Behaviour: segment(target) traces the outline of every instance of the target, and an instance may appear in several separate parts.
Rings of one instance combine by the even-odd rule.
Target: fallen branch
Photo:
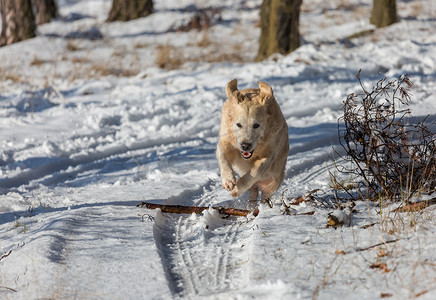
[[[394,212],[415,212],[420,211],[432,205],[436,204],[436,198],[432,198],[432,199],[416,202],[403,205],[392,211]]]
[[[0,261],[5,258],[9,256],[12,252],[12,250],[11,250],[6,254],[5,254],[0,257]]]
[[[13,292],[18,292],[18,291],[12,288],[11,288],[4,286],[0,286],[0,289],[4,289],[9,290]]]
[[[368,250],[376,247],[385,245],[390,243],[394,243],[400,240],[401,239],[393,239],[395,240],[386,241],[376,244],[372,245],[368,247],[363,248],[359,248],[355,249],[355,252],[359,252],[366,251]]]
[[[372,249],[376,247],[382,246],[390,243],[394,243],[400,240],[401,239],[396,239],[388,241],[387,241],[375,244],[367,247],[361,248],[356,248],[351,251],[347,252],[343,250],[341,251],[338,249],[336,249],[335,253],[339,255],[339,254],[343,255],[356,252],[361,252],[366,251]]]
[[[204,210],[208,210],[210,207],[206,207],[192,206],[172,205],[168,205],[158,204],[147,202],[142,202],[136,206],[139,207],[145,207],[149,209],[160,209],[162,212],[167,213],[190,214],[194,213],[201,214]],[[252,213],[255,217],[259,214],[259,210],[257,208],[253,210],[247,210],[234,208],[216,207],[211,207],[211,208],[218,211],[221,214],[227,215],[242,216],[246,216]]]

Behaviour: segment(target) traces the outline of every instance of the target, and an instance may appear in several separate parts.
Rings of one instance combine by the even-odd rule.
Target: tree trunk
[[[397,16],[396,0],[373,0],[373,6],[370,19],[370,23],[375,25],[377,28],[384,27],[388,26],[398,21]]]
[[[31,0],[0,0],[0,6],[2,22],[2,30],[0,40],[0,46],[8,45],[16,42],[35,37],[36,28],[34,15],[32,9]]]
[[[36,13],[36,24],[40,25],[41,24],[49,23],[53,19],[57,17],[58,11],[57,6],[55,0],[33,0],[35,1]]]
[[[261,34],[259,42],[259,50],[255,61],[261,61],[274,53],[287,54],[295,50],[300,46],[299,21],[300,7],[302,3],[302,0],[263,0],[260,13],[261,19]]]
[[[127,21],[147,16],[151,14],[153,9],[153,0],[113,0],[111,9],[109,13],[108,22],[117,21]]]

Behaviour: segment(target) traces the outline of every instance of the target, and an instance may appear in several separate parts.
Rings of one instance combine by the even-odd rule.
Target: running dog
[[[258,83],[258,89],[247,89],[239,91],[237,87],[237,80],[233,79],[226,86],[227,101],[223,104],[218,144],[216,153],[221,174],[223,188],[231,192],[232,197],[237,197],[249,190],[250,201],[257,201],[259,196],[259,189],[261,192],[261,202],[269,202],[270,198],[282,182],[285,174],[285,169],[289,148],[288,127],[285,119],[269,85],[263,82]]]

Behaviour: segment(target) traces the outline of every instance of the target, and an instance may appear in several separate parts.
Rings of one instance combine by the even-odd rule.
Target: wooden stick
[[[192,206],[172,205],[157,204],[148,202],[142,202],[136,206],[139,207],[145,207],[149,209],[161,209],[162,212],[167,213],[189,214],[193,213],[200,214],[205,210],[209,210],[209,207]],[[252,211],[248,210],[234,208],[216,207],[212,207],[212,209],[217,210],[221,214],[227,215],[242,216],[246,216],[251,213],[255,216],[259,215],[259,211],[257,208]]]

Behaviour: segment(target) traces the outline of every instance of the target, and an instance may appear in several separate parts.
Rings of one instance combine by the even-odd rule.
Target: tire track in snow
[[[217,211],[207,211],[202,215],[177,215],[158,213],[154,227],[154,236],[170,287],[174,295],[178,297],[193,295],[210,295],[234,289],[239,289],[246,286],[249,280],[249,270],[251,250],[252,228],[252,223],[243,218],[221,219]],[[191,205],[211,205],[211,198],[224,200],[226,198],[210,183],[206,183],[207,188],[199,198],[195,200],[186,191],[179,196],[179,203],[187,204],[189,200]],[[200,188],[190,192],[198,197]],[[177,198],[171,198],[171,203],[177,202]]]
[[[209,211],[201,216],[190,216],[182,215],[158,214],[154,228],[155,241],[161,257],[172,292],[177,296],[202,295],[209,295],[233,289],[239,289],[249,284],[250,257],[252,246],[251,230],[252,225],[248,223],[242,223],[237,219],[223,220]],[[326,168],[323,164],[330,159],[331,154],[326,147],[336,146],[338,142],[335,138],[337,124],[323,124],[309,128],[292,128],[290,132],[291,138],[291,148],[286,177],[305,181],[309,179],[300,179],[302,172],[309,177],[315,176],[320,172],[324,172]],[[223,205],[227,202],[231,202],[233,206],[242,206],[238,200],[232,200],[226,191],[222,191],[218,184],[210,182],[193,190],[186,190],[178,196],[170,198],[166,203],[203,206],[212,205]],[[314,167],[313,172],[307,173],[307,168]],[[292,141],[297,144],[293,148]]]

